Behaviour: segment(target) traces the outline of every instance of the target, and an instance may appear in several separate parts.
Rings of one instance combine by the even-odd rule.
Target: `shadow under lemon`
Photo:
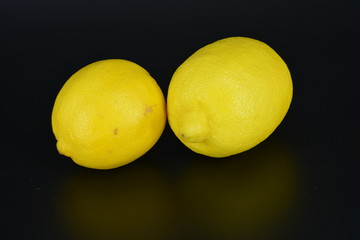
[[[267,237],[282,231],[286,224],[291,218],[292,213],[296,212],[297,200],[297,195],[299,191],[299,182],[296,163],[291,152],[282,142],[276,142],[276,139],[272,138],[249,151],[230,157],[222,159],[215,159],[200,156],[185,168],[179,186],[179,200],[183,205],[183,222],[187,222],[187,230],[189,235],[207,239],[236,239],[247,238],[254,239]]]
[[[60,206],[58,210],[63,227],[68,232],[69,236],[75,239],[127,239],[131,240],[144,239],[167,239],[172,232],[171,228],[173,215],[172,201],[167,182],[162,169],[155,164],[149,159],[143,159],[136,163],[128,165],[118,169],[107,171],[100,171],[85,169],[80,169],[67,179],[59,196]]]

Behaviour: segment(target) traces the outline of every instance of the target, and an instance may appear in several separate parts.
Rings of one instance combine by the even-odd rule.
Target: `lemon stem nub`
[[[180,127],[180,138],[185,142],[197,143],[204,142],[209,136],[210,131],[208,119],[206,114],[202,111],[192,111],[190,112],[184,113],[181,126]]]
[[[57,141],[56,146],[58,150],[59,153],[65,156],[70,156],[69,153],[69,151],[67,147],[64,143],[63,141]]]

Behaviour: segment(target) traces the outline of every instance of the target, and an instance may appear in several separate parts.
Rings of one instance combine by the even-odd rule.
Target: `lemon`
[[[212,43],[198,50],[185,61],[175,72],[170,82],[167,98],[168,121],[172,130],[182,143],[195,152],[212,157],[224,157],[237,154],[250,149],[266,139],[279,125],[288,111],[292,98],[293,89],[291,76],[288,67],[279,55],[270,47],[261,41],[244,37],[230,37]]]
[[[95,62],[84,67],[71,76],[61,89],[55,101],[52,114],[52,125],[54,134],[57,140],[57,148],[60,153],[72,158],[75,163],[85,167],[97,169],[112,169],[130,163],[146,153],[159,139],[164,129],[166,121],[166,111],[164,95],[156,82],[144,68],[130,61],[119,59],[109,59]]]

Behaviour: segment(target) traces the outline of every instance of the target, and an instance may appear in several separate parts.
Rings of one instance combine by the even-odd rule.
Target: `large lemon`
[[[134,63],[126,60],[116,59],[110,59],[96,62],[84,67],[70,77],[57,96],[52,113],[52,126],[57,142],[58,151],[62,154],[70,157],[78,164],[86,167],[98,169],[109,169],[121,166],[131,162],[143,155],[155,144],[163,132],[166,121],[166,114],[165,99],[159,86],[146,70]]]
[[[204,47],[197,51],[191,56],[177,69],[172,78],[168,89],[167,106],[169,123],[176,136],[189,148],[195,152],[214,157],[224,157],[240,153],[255,146],[267,138],[279,125],[288,111],[292,98],[292,82],[290,73],[284,61],[274,50],[264,43],[254,39],[242,37],[232,37],[217,41]]]

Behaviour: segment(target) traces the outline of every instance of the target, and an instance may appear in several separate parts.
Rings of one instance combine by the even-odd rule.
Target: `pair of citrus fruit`
[[[293,91],[291,76],[286,64],[274,50],[264,43],[250,38],[240,37],[232,37],[217,41],[198,50],[183,63],[175,72],[170,82],[166,105],[164,96],[159,86],[146,70],[132,62],[120,59],[112,59],[99,61],[84,67],[70,77],[57,96],[52,113],[52,126],[57,142],[57,147],[60,153],[70,157],[78,164],[86,167],[98,169],[111,169],[130,163],[146,153],[159,139],[164,129],[167,117],[172,130],[182,143],[195,152],[213,157],[224,157],[240,153],[255,146],[264,140],[274,131],[284,118],[290,106]]]

